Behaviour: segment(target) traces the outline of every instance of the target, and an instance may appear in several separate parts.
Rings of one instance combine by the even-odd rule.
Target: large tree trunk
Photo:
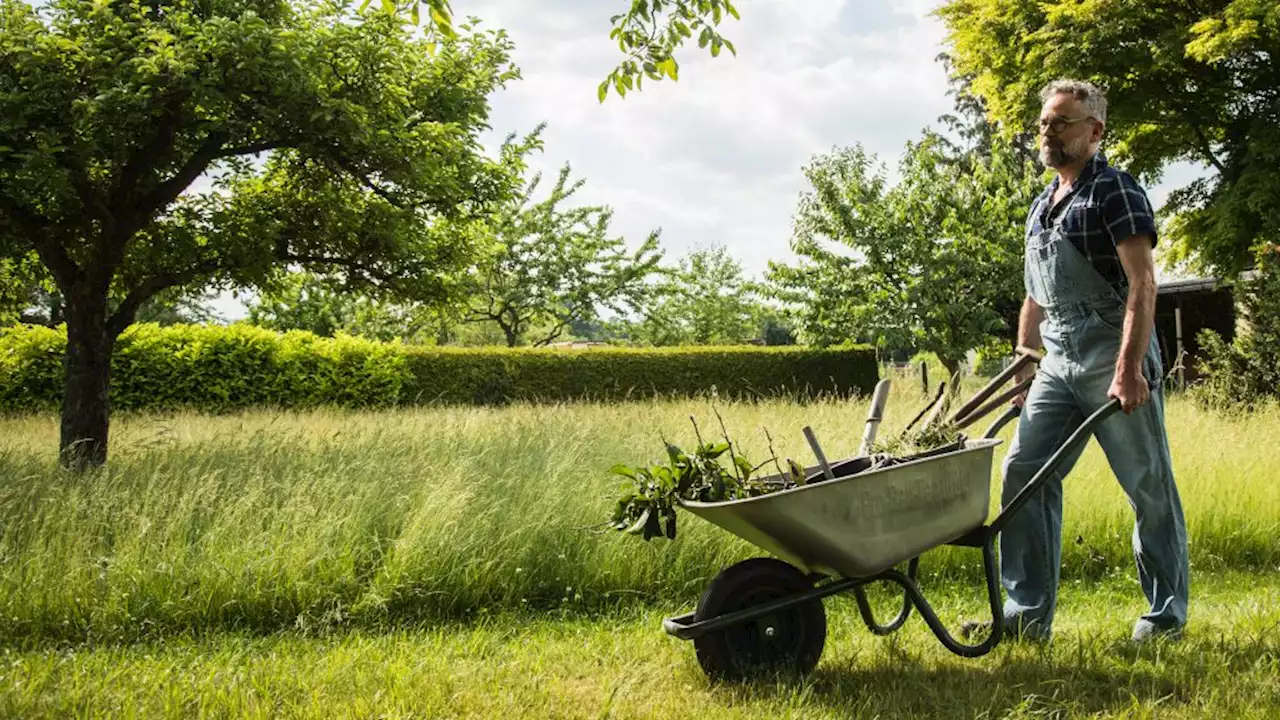
[[[116,335],[109,329],[106,293],[99,294],[91,291],[82,291],[67,295],[65,307],[67,328],[66,369],[61,421],[60,454],[63,466],[75,470],[82,470],[103,464],[107,456],[109,420],[109,402],[108,395],[110,360]]]

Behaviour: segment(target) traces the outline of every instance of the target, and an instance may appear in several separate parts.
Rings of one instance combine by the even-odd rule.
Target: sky
[[[713,244],[724,244],[751,277],[760,277],[770,260],[794,260],[789,247],[792,214],[805,184],[801,169],[816,155],[859,142],[892,173],[906,144],[927,127],[942,129],[938,117],[953,108],[944,69],[936,56],[943,50],[944,28],[931,14],[936,0],[751,0],[738,6],[742,20],[727,19],[719,30],[735,44],[737,57],[725,52],[715,59],[692,43],[680,53],[679,81],[646,82],[642,90],[598,102],[596,87],[623,56],[609,36],[611,15],[624,11],[630,0],[456,0],[451,4],[458,19],[475,15],[482,28],[504,28],[511,37],[522,77],[492,96],[491,128],[483,139],[494,150],[509,133],[525,134],[545,122],[544,149],[530,158],[532,167],[543,172],[545,190],[565,163],[586,183],[575,196],[582,203],[607,205],[614,210],[612,229],[634,246],[657,229],[668,261]],[[1180,166],[1168,172],[1162,183],[1147,188],[1157,208],[1172,189],[1197,176],[1193,168]],[[230,320],[243,314],[237,302],[223,297],[217,308]]]

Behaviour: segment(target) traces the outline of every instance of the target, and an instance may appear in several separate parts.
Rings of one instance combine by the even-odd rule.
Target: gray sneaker
[[[1146,643],[1159,640],[1175,641],[1182,639],[1183,627],[1156,623],[1148,619],[1144,618],[1138,620],[1133,629],[1131,641],[1135,643]]]

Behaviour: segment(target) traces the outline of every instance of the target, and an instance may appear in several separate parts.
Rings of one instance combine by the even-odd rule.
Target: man
[[[1187,617],[1189,574],[1185,525],[1164,427],[1161,360],[1153,332],[1156,291],[1152,253],[1157,237],[1152,209],[1144,191],[1131,176],[1110,166],[1098,149],[1106,126],[1106,99],[1098,88],[1086,82],[1057,81],[1044,88],[1039,122],[1041,161],[1058,175],[1032,206],[1026,223],[1025,294],[1017,341],[1025,347],[1044,348],[1044,360],[1036,371],[1029,393],[1015,400],[1023,409],[1004,464],[1002,502],[1007,504],[1090,413],[1117,397],[1123,410],[1104,420],[1094,432],[1110,465],[1137,514],[1133,538],[1138,575],[1150,609],[1135,622],[1132,637],[1135,641],[1180,634]],[[1062,483],[1082,451],[1075,449],[1037,495],[1010,519],[999,541],[1002,583],[1008,597],[1004,609],[1007,634],[1047,640],[1054,620],[1061,551]]]

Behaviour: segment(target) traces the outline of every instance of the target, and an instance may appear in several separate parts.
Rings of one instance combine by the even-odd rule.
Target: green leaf
[[[743,457],[739,455],[734,458],[735,463],[740,471],[744,481],[750,478],[753,470],[753,467],[750,462]]]
[[[453,29],[450,17],[441,10],[433,6],[430,11],[430,16],[433,23],[438,30],[447,38],[454,38],[456,35]]]
[[[719,457],[729,450],[730,446],[728,442],[722,442],[709,445],[700,450],[699,456],[709,459],[715,459]]]
[[[608,93],[609,81],[607,78],[606,80],[600,83],[597,94],[599,103],[603,103],[606,98]]]
[[[621,464],[615,464],[610,470],[611,473],[635,479],[637,476],[635,470],[628,466]]]
[[[678,66],[674,58],[669,56],[657,63],[657,67],[660,72],[667,75],[674,80],[678,80]]]

